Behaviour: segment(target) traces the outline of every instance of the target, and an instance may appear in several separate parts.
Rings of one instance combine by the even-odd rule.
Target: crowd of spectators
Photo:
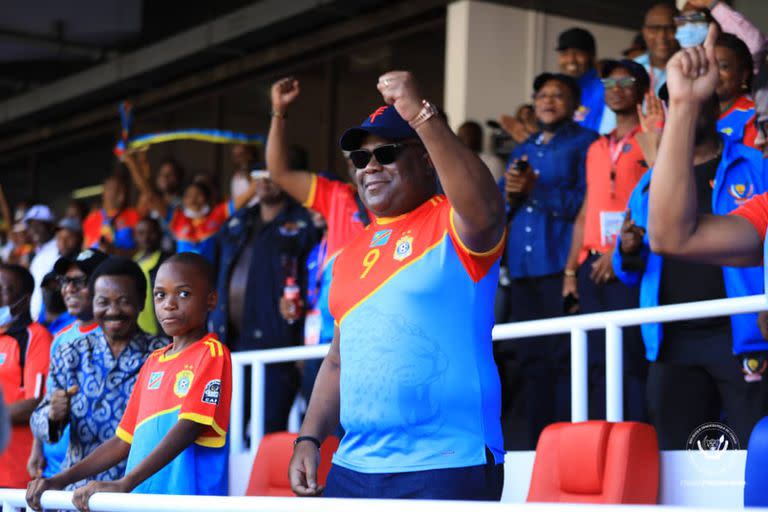
[[[113,465],[93,465],[89,456],[133,435],[124,419],[137,381],[151,391],[163,373],[140,374],[143,363],[182,340],[174,318],[162,320],[159,274],[171,267],[163,263],[193,264],[173,254],[196,252],[214,269],[210,284],[217,298],[204,313],[206,330],[233,352],[332,342],[341,319],[333,316],[328,298],[335,275],[351,271],[334,265],[340,258],[348,263],[361,233],[381,228],[361,250],[386,245],[393,230],[385,230],[392,207],[371,203],[373,195],[360,193],[372,158],[382,165],[395,163],[417,132],[403,126],[401,101],[410,100],[410,78],[393,75],[380,83],[380,92],[397,107],[374,110],[357,133],[341,138],[348,167],[337,174],[311,172],[306,152],[286,139],[287,111],[301,94],[297,79],[277,80],[271,91],[272,122],[265,147],[233,145],[231,191],[222,194],[208,175],[190,176],[175,159],[151,168],[146,150],[125,152],[121,171],[106,178],[100,199],[92,206],[73,200],[59,216],[46,204],[0,195],[4,242],[0,250],[0,387],[12,425],[9,446],[0,456],[0,487],[25,487],[29,481],[57,481],[74,490],[92,481],[120,481],[138,462],[126,453],[108,452]],[[600,48],[590,32],[577,26],[558,35],[559,69],[538,75],[531,86],[532,103],[521,105],[513,115],[499,115],[499,122],[515,146],[508,155],[483,150],[483,128],[472,120],[460,125],[455,138],[467,147],[459,151],[441,132],[425,142],[432,184],[445,190],[459,216],[462,196],[438,147],[453,155],[475,154],[504,199],[506,232],[494,308],[495,322],[503,323],[763,293],[763,267],[732,268],[708,261],[702,264],[656,251],[648,230],[650,178],[665,134],[668,110],[667,64],[680,48],[700,45],[711,21],[721,30],[713,45],[718,70],[716,87],[696,115],[693,145],[693,188],[700,214],[727,214],[768,190],[768,86],[767,39],[749,20],[720,0],[689,0],[679,9],[664,2],[646,12],[641,31],[626,50]],[[746,442],[753,425],[768,412],[768,321],[762,313],[624,328],[624,418],[654,424],[662,449],[682,449],[690,432],[703,422],[723,420]],[[555,335],[534,340],[497,342],[492,350],[500,381],[500,411],[504,448],[533,449],[544,426],[570,418],[570,347],[567,336]],[[297,392],[310,401],[320,361],[266,366],[264,432],[285,430]],[[589,418],[605,418],[605,339],[602,331],[589,332]],[[480,265],[481,253],[503,242],[484,231],[479,250],[464,242],[464,235],[482,232],[452,218],[449,230],[465,266]],[[394,261],[411,256],[413,236],[398,239]],[[361,280],[374,268],[380,253],[372,250],[364,256]],[[219,390],[205,387],[202,397],[218,404]],[[369,150],[366,135],[392,142]],[[182,398],[185,385],[181,369],[173,391]],[[389,91],[388,80],[404,83],[405,93]],[[434,115],[429,110],[411,123],[416,128]],[[343,448],[343,457],[358,457],[360,448]],[[48,486],[33,483],[32,502]],[[378,117],[391,132],[373,130]],[[238,390],[249,404],[250,385]],[[483,283],[486,267],[472,280]],[[365,365],[377,377],[376,361]]]

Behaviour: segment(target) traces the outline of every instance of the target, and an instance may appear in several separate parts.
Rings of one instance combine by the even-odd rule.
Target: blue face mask
[[[697,46],[703,44],[708,32],[708,27],[707,23],[695,22],[697,23],[687,23],[678,27],[675,36],[682,48],[688,48]]]

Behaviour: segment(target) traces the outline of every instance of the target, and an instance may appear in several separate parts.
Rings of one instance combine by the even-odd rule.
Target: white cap
[[[55,223],[55,218],[48,205],[38,204],[29,208],[23,217],[23,221],[26,222],[32,220],[50,223]]]

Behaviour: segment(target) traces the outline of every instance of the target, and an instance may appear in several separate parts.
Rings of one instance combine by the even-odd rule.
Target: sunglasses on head
[[[621,88],[629,88],[633,87],[636,81],[634,77],[625,76],[620,78],[605,78],[600,80],[606,89],[610,89],[618,85]]]
[[[384,165],[388,165],[394,163],[403,151],[410,144],[402,144],[395,143],[378,146],[371,151],[366,149],[360,149],[349,152],[349,157],[356,169],[364,169],[370,161],[373,155],[379,164]]]

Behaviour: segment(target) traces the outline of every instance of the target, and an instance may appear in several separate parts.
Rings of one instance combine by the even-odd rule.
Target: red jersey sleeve
[[[330,180],[324,177],[312,174],[311,179],[311,183],[309,195],[303,206],[318,212],[328,219],[333,201],[337,194],[339,189],[349,187],[344,183]]]
[[[745,218],[753,225],[761,239],[765,242],[766,231],[768,228],[768,192],[755,196],[731,212],[730,215],[737,215]]]
[[[446,199],[441,205],[442,214],[448,216],[448,221],[449,227],[448,232],[459,257],[465,269],[475,283],[480,281],[500,258],[504,250],[506,237],[506,229],[505,229],[496,245],[490,250],[483,252],[477,252],[470,249],[463,243],[456,230],[455,221],[455,212]]]
[[[50,350],[52,338],[51,334],[41,325],[36,323],[29,326],[30,337],[24,369],[24,399],[39,398],[43,396],[45,391],[44,387],[49,370],[50,360]]]
[[[184,419],[208,426],[195,442],[200,445],[210,447],[221,447],[225,445],[230,413],[232,384],[231,369],[231,360],[229,351],[221,342],[212,337],[203,342],[206,348],[202,353],[194,372],[195,376],[191,384],[190,389],[183,402],[179,414],[179,420]]]
[[[211,212],[209,215],[209,219],[215,220],[219,224],[223,224],[234,212],[234,201],[232,198],[231,200],[218,204]]]
[[[92,246],[98,242],[101,236],[101,233],[103,221],[100,210],[92,210],[86,217],[83,223],[83,227],[84,241],[83,246],[87,248]]]
[[[754,116],[746,123],[744,131],[744,137],[742,143],[750,147],[758,149],[755,144],[757,136],[757,130],[755,120],[755,116]]]
[[[134,434],[138,417],[139,407],[141,399],[141,390],[146,388],[145,377],[150,360],[148,359],[141,368],[138,375],[121,420],[115,432],[115,436],[127,443],[132,444]]]

